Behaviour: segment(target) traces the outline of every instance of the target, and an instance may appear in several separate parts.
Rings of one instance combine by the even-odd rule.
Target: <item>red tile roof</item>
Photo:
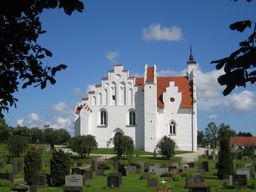
[[[95,91],[90,91],[87,93],[92,94],[90,93],[95,93]]]
[[[170,81],[174,81],[176,83],[173,85],[178,86],[178,91],[181,92],[182,96],[182,99],[181,108],[192,108],[193,106],[192,86],[192,82],[189,82],[187,78],[188,77],[157,77],[157,103],[158,107],[163,108],[164,108],[163,97],[163,92],[166,92],[166,87],[168,87]],[[140,78],[136,78],[135,85],[142,85],[142,91],[144,91],[144,78],[142,77],[138,77]]]
[[[82,98],[82,100],[88,100],[88,98]]]
[[[110,70],[107,72],[114,72],[114,70]]]
[[[102,77],[102,79],[108,79],[108,77]]]
[[[135,78],[135,76],[130,76],[127,78]]]
[[[128,70],[123,70],[123,72],[130,71]]]
[[[95,84],[95,87],[101,87],[103,85],[101,84]]]
[[[113,65],[116,66],[123,66],[123,64],[115,64],[117,65]]]
[[[238,146],[242,146],[251,145],[253,142],[256,146],[256,137],[230,137],[230,144],[232,145],[236,144]]]
[[[153,82],[154,80],[154,67],[148,67],[147,72],[147,80],[145,81],[149,82]]]

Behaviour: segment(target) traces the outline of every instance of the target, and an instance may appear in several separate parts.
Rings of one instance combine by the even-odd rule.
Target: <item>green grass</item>
[[[146,192],[150,191],[154,192],[156,188],[147,188],[147,180],[139,180],[139,177],[141,177],[142,173],[128,173],[128,175],[122,178],[124,188],[128,187],[130,189],[127,191],[138,192]],[[223,192],[222,185],[224,181],[217,178],[213,173],[218,171],[215,169],[209,168],[209,172],[206,173],[205,178],[205,185],[212,185],[211,191],[216,192],[215,188],[219,188],[219,192]],[[132,163],[136,163],[139,161],[144,161],[151,164],[157,163],[161,163],[163,165],[168,162],[180,162],[181,158],[179,157],[175,157],[171,160],[166,160],[161,157],[155,157],[150,153],[152,156],[142,157],[132,156]],[[95,191],[95,188],[106,187],[107,183],[107,177],[98,176],[94,175],[94,181],[86,181],[86,185],[90,184],[92,187],[83,189],[84,192]],[[182,187],[185,183],[185,177],[182,177],[180,181],[173,181],[170,177],[168,182],[167,180],[166,186],[169,185],[173,190],[173,192],[186,192],[189,190]],[[70,157],[77,162],[81,162],[83,164],[90,164],[93,156],[87,156],[83,159],[80,159],[80,156],[74,155]],[[63,192],[63,187],[48,187],[46,188],[38,188],[38,192]],[[43,152],[42,160],[49,164],[52,157],[48,152]],[[253,163],[253,161],[243,160],[235,160],[234,163],[239,163],[244,165],[246,163]],[[196,167],[182,172],[189,174],[195,173],[197,171],[197,167]],[[200,155],[198,162],[200,163],[207,160],[209,163],[213,162],[217,163],[217,160],[213,160],[203,159]],[[7,170],[12,173],[12,166],[8,166],[4,165],[4,167],[1,172],[6,172]],[[9,192],[11,191],[9,187],[1,187],[0,190],[2,192]],[[120,163],[128,164],[128,157],[125,157],[120,160]],[[25,172],[20,172],[14,179],[23,178]],[[43,169],[44,172],[50,173],[50,166],[44,166]],[[248,191],[252,192],[256,190],[246,189],[242,189],[238,192],[244,192]],[[248,185],[250,185],[256,180],[252,179],[248,179]],[[15,184],[26,184],[25,180],[19,182],[15,182]],[[107,165],[112,165],[112,159],[107,160]],[[225,189],[226,192],[236,191],[237,190],[231,189]],[[107,173],[114,172],[113,166],[110,170],[106,171]],[[23,160],[24,156],[22,153],[21,157],[14,159]],[[0,145],[0,151],[3,150],[5,145]],[[4,162],[7,162],[7,157],[4,157]],[[114,191],[124,191],[121,189],[117,189]],[[175,154],[185,153],[180,151]],[[110,149],[103,149],[104,152]],[[41,145],[38,147],[46,147]],[[141,150],[139,150],[139,151],[141,155]],[[144,171],[143,167],[141,171]]]

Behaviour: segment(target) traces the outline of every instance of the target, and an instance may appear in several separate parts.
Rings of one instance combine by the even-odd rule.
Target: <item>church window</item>
[[[134,111],[130,111],[129,114],[129,125],[135,125],[135,117],[136,119],[135,112]]]
[[[170,134],[175,135],[176,133],[176,123],[172,121],[169,126],[170,130]]]
[[[175,100],[172,96],[170,99],[171,102],[174,102]]]
[[[101,111],[101,125],[107,125],[107,116],[106,111]]]
[[[112,99],[115,100],[115,95],[112,95]]]

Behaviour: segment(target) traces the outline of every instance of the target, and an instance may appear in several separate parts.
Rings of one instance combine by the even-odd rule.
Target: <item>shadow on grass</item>
[[[212,177],[208,176],[203,178],[208,179],[221,180],[215,177]],[[229,181],[227,180],[222,180],[225,181]]]
[[[80,157],[82,156],[71,156],[71,159],[76,160],[81,160],[79,159],[84,160],[89,160],[93,158],[89,156],[86,156],[82,158]]]

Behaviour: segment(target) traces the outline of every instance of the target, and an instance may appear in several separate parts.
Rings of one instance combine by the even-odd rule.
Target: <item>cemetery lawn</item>
[[[115,189],[115,191],[145,192],[154,192],[156,188],[154,187],[147,187],[147,180],[142,180],[138,179],[142,176],[143,168],[141,173],[127,173],[127,176],[122,176],[123,189]],[[225,192],[237,191],[236,189],[223,189],[222,186],[225,181],[229,182],[228,180],[219,180],[216,175],[218,169],[209,168],[209,172],[206,172],[205,177],[205,184],[212,186],[211,191],[214,192],[222,192],[227,191]],[[143,161],[151,164],[160,163],[164,166],[167,162],[169,163],[176,162],[180,163],[182,157],[175,157],[171,160],[166,160],[161,157],[155,157],[150,153],[152,156],[143,157],[139,156],[134,156],[132,159],[132,163],[136,163],[139,161]],[[90,185],[92,187],[87,187],[83,189],[84,192],[88,192],[98,190],[105,191],[109,191],[106,189],[99,189],[107,186],[107,176],[97,176],[94,174],[94,181],[86,181],[86,185]],[[172,181],[172,177],[166,177],[167,182],[164,186],[170,186],[173,192],[186,192],[189,190],[183,187],[185,183],[185,177],[181,177],[181,181]],[[81,156],[74,155],[71,157],[72,161],[80,162],[84,166],[72,166],[71,168],[83,167],[90,164],[93,156],[87,156],[81,160]],[[63,187],[48,187],[46,188],[38,188],[37,191],[40,192],[63,192]],[[44,150],[42,157],[42,159],[45,163],[50,164],[50,160],[53,156]],[[215,159],[211,160],[205,159],[204,160],[200,155],[197,163],[202,163],[203,161],[207,161],[210,163],[215,163],[218,161]],[[245,163],[253,163],[253,161],[243,160],[234,160],[234,163],[242,164],[244,168]],[[1,173],[5,173],[8,169],[8,172],[12,172],[12,165],[8,166],[5,164],[1,172]],[[196,167],[192,168],[188,168],[190,169],[182,172],[188,174],[196,173],[198,168]],[[10,187],[0,187],[0,192],[11,192]],[[256,191],[255,189],[243,189],[243,188],[238,191],[240,192],[251,192]],[[50,166],[43,166],[43,172],[50,173]],[[128,164],[128,157],[125,157],[120,160],[120,163]],[[24,171],[15,176],[14,179],[20,178],[24,178]],[[24,162],[24,154],[21,154],[21,157],[13,158]],[[110,167],[112,169],[104,171],[107,173],[115,173],[114,167]],[[247,180],[249,186],[250,185],[255,182],[255,179],[254,179]],[[14,184],[26,184],[26,181],[18,181]],[[5,150],[5,145],[1,144],[0,147],[0,151]],[[113,160],[107,160],[107,165],[112,165]],[[5,163],[8,160],[6,155],[3,159]],[[45,145],[39,145],[40,148],[45,148]],[[158,177],[159,180],[164,178],[162,177]],[[90,170],[90,168],[86,168],[86,170]],[[162,184],[158,182],[160,187]]]

